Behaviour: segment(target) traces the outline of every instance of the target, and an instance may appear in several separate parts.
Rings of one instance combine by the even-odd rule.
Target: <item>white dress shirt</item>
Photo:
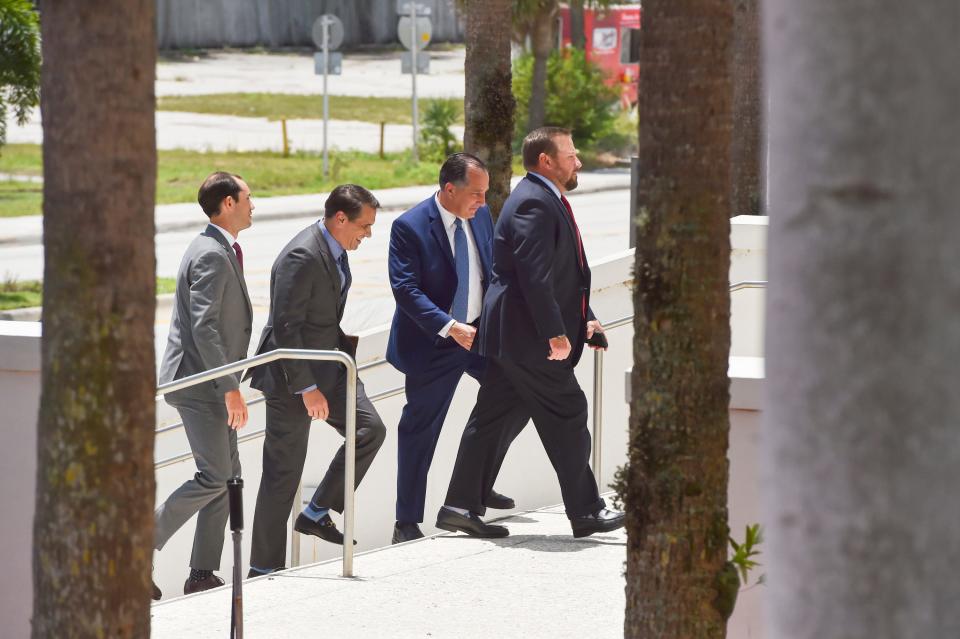
[[[469,257],[468,261],[469,269],[469,284],[466,323],[472,323],[479,317],[482,309],[483,290],[482,285],[482,270],[477,249],[468,220],[462,219],[462,227],[466,236]],[[458,218],[452,213],[444,208],[440,202],[439,197],[435,194],[435,202],[439,212],[450,243],[451,251],[455,258],[454,234],[456,229],[455,222]],[[437,333],[442,337],[446,337],[456,320],[452,319]],[[453,309],[445,309],[448,313]]]
[[[218,230],[227,242],[230,247],[233,248],[233,246],[237,241],[235,237],[223,228],[211,222],[209,224]],[[236,252],[234,247],[234,251],[236,255]]]

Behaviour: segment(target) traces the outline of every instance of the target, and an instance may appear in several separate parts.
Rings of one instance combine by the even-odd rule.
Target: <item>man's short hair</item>
[[[522,157],[524,168],[529,170],[534,169],[539,165],[539,155],[544,153],[551,157],[555,157],[558,149],[555,139],[561,136],[571,136],[571,131],[565,128],[552,126],[545,126],[536,129],[527,134],[522,143]]]
[[[439,185],[442,190],[448,182],[460,187],[466,184],[468,170],[470,166],[487,172],[487,166],[476,156],[465,152],[459,152],[448,156],[440,169],[439,178]]]
[[[362,186],[351,184],[344,184],[336,187],[332,190],[325,203],[325,218],[332,218],[338,211],[342,211],[351,222],[361,214],[364,204],[376,209],[380,208],[380,203],[372,193]]]
[[[244,179],[238,175],[225,172],[214,172],[205,179],[198,192],[198,201],[205,214],[210,217],[218,214],[221,202],[229,196],[238,202],[241,187],[237,179]]]

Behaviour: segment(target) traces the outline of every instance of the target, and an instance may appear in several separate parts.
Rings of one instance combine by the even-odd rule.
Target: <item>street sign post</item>
[[[402,16],[398,23],[398,36],[402,45],[410,51],[404,54],[401,63],[401,73],[411,73],[412,85],[412,118],[413,122],[412,157],[414,162],[418,161],[418,103],[416,78],[418,73],[427,73],[429,69],[429,54],[421,51],[428,45],[432,35],[432,23],[429,18],[430,8],[411,1],[397,0],[397,12]]]
[[[342,57],[341,53],[331,53],[342,44],[344,32],[342,22],[335,16],[331,14],[322,14],[314,23],[312,30],[312,37],[315,43],[322,51],[315,53],[315,72],[323,75],[323,148],[322,161],[323,177],[329,177],[328,141],[329,99],[327,82],[329,74],[339,75],[341,71]]]

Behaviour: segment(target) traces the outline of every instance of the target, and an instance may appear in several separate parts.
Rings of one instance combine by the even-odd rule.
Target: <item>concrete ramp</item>
[[[511,536],[499,540],[480,540],[457,534],[443,534],[358,555],[355,561],[356,578],[339,578],[340,561],[328,561],[244,582],[244,634],[248,637],[279,639],[290,637],[433,638],[548,637],[552,639],[622,636],[625,600],[623,572],[626,555],[626,536],[623,530],[574,540],[562,507],[557,506],[510,516],[500,521],[509,527]],[[162,602],[153,606],[152,633],[153,638],[229,637],[231,589],[225,588]]]

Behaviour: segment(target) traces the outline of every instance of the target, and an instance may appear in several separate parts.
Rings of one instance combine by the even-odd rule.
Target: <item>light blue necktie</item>
[[[458,282],[453,301],[451,312],[452,317],[459,322],[466,322],[467,316],[469,284],[469,259],[466,234],[462,227],[462,220],[458,218],[455,220],[454,243],[454,252],[455,266]]]

